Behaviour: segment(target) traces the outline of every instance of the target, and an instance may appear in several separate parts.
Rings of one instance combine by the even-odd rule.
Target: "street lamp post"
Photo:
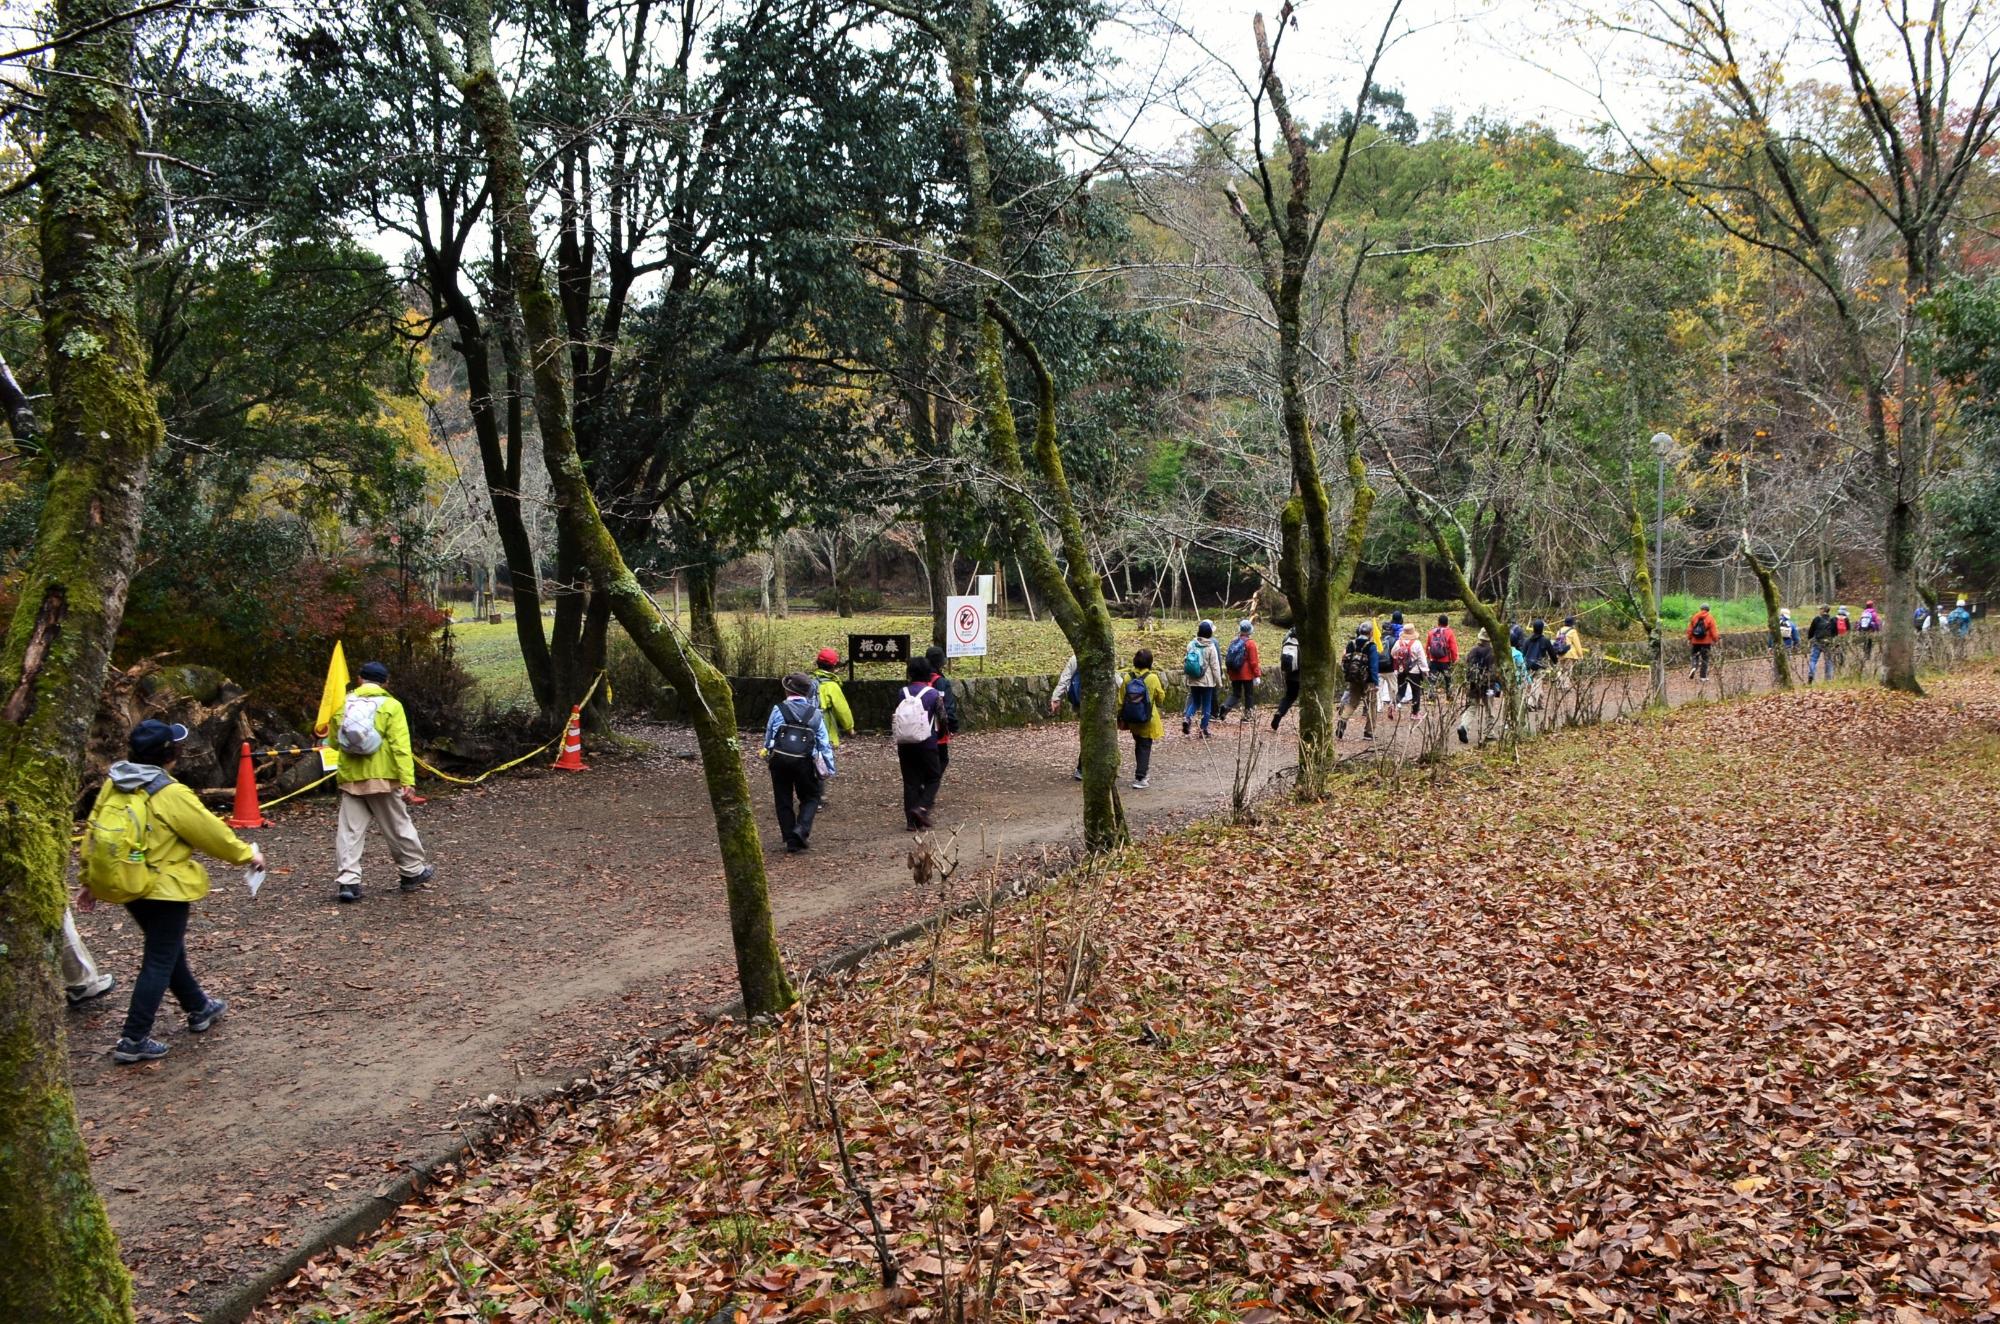
[[[1654,630],[1652,680],[1654,702],[1665,704],[1664,632],[1660,619],[1661,601],[1663,593],[1663,548],[1665,463],[1674,448],[1674,439],[1664,431],[1654,433],[1650,440],[1657,460],[1657,484],[1656,519],[1653,543],[1654,557],[1653,588]]]

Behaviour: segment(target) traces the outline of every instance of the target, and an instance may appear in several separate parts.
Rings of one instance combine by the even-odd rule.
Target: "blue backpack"
[[[1228,666],[1233,669],[1239,669],[1247,664],[1247,638],[1240,635],[1229,644],[1226,656]]]
[[[1066,696],[1069,703],[1073,708],[1080,708],[1081,694],[1081,671],[1080,666],[1072,673],[1068,685]]]
[[[1203,653],[1199,640],[1191,641],[1184,659],[1184,672],[1190,680],[1199,680],[1204,673],[1205,667]]]
[[[1119,712],[1119,721],[1130,727],[1146,726],[1152,720],[1153,706],[1150,691],[1144,676],[1134,673],[1126,679],[1123,691],[1123,699]]]

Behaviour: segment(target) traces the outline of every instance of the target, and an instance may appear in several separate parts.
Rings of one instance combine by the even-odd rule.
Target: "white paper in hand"
[[[250,896],[254,899],[257,895],[266,878],[266,869],[254,866],[246,866],[243,875],[243,881]]]

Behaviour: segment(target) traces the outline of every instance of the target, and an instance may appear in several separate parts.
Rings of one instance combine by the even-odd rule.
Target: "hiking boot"
[[[165,1044],[150,1037],[136,1041],[120,1037],[112,1052],[113,1062],[124,1065],[157,1060],[165,1057],[169,1050]]]
[[[413,892],[424,888],[431,882],[435,873],[435,867],[427,865],[424,869],[417,874],[402,877],[400,881],[400,890],[405,893]]]
[[[93,983],[78,989],[66,989],[67,1004],[72,1007],[79,1006],[109,993],[117,984],[115,975],[102,974]]]
[[[1131,785],[1133,790],[1141,790],[1149,788],[1149,782],[1146,778],[1135,779]]]
[[[359,902],[362,898],[362,890],[360,884],[346,884],[340,886],[337,893],[337,901],[341,903],[350,903]]]
[[[1469,744],[1469,735],[1466,728],[1461,726],[1457,730],[1457,738],[1461,744]]]
[[[1271,731],[1276,732],[1279,728],[1281,719],[1279,715],[1274,714],[1270,724]]]
[[[229,1005],[225,999],[210,997],[202,1010],[189,1016],[188,1026],[190,1033],[205,1033],[227,1010]]]
[[[1344,738],[1347,725],[1347,719],[1341,719],[1337,722],[1336,729],[1336,739]]]
[[[1186,736],[1190,734],[1191,724],[1190,720],[1184,719],[1181,725],[1182,734]]]

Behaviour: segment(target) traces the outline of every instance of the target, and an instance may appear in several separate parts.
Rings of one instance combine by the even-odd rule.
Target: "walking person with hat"
[[[77,896],[78,908],[89,911],[100,901],[123,905],[144,936],[143,954],[121,1035],[112,1052],[114,1062],[126,1065],[163,1058],[169,1048],[151,1034],[164,995],[170,990],[188,1018],[189,1033],[206,1033],[227,1010],[226,1000],[209,996],[192,972],[184,948],[192,904],[208,896],[211,882],[196,852],[230,863],[265,868],[262,849],[240,839],[170,772],[189,733],[185,726],[149,719],[135,726],[128,737],[128,758],[113,763],[93,805],[83,847],[83,885]]]
[[[831,646],[818,651],[810,678],[829,746],[820,793],[821,808],[831,802],[824,785],[837,773],[835,755],[843,735],[852,734],[855,729],[853,714],[838,677],[838,669],[841,664],[838,652]]]
[[[403,705],[385,688],[390,673],[384,663],[370,660],[359,668],[360,683],[348,695],[332,742],[338,753],[337,782],[340,792],[336,831],[337,899],[344,904],[362,900],[361,868],[368,830],[372,826],[381,830],[399,873],[402,892],[416,891],[431,882],[435,872],[411,819],[407,802],[414,793],[415,769],[409,725]]]

